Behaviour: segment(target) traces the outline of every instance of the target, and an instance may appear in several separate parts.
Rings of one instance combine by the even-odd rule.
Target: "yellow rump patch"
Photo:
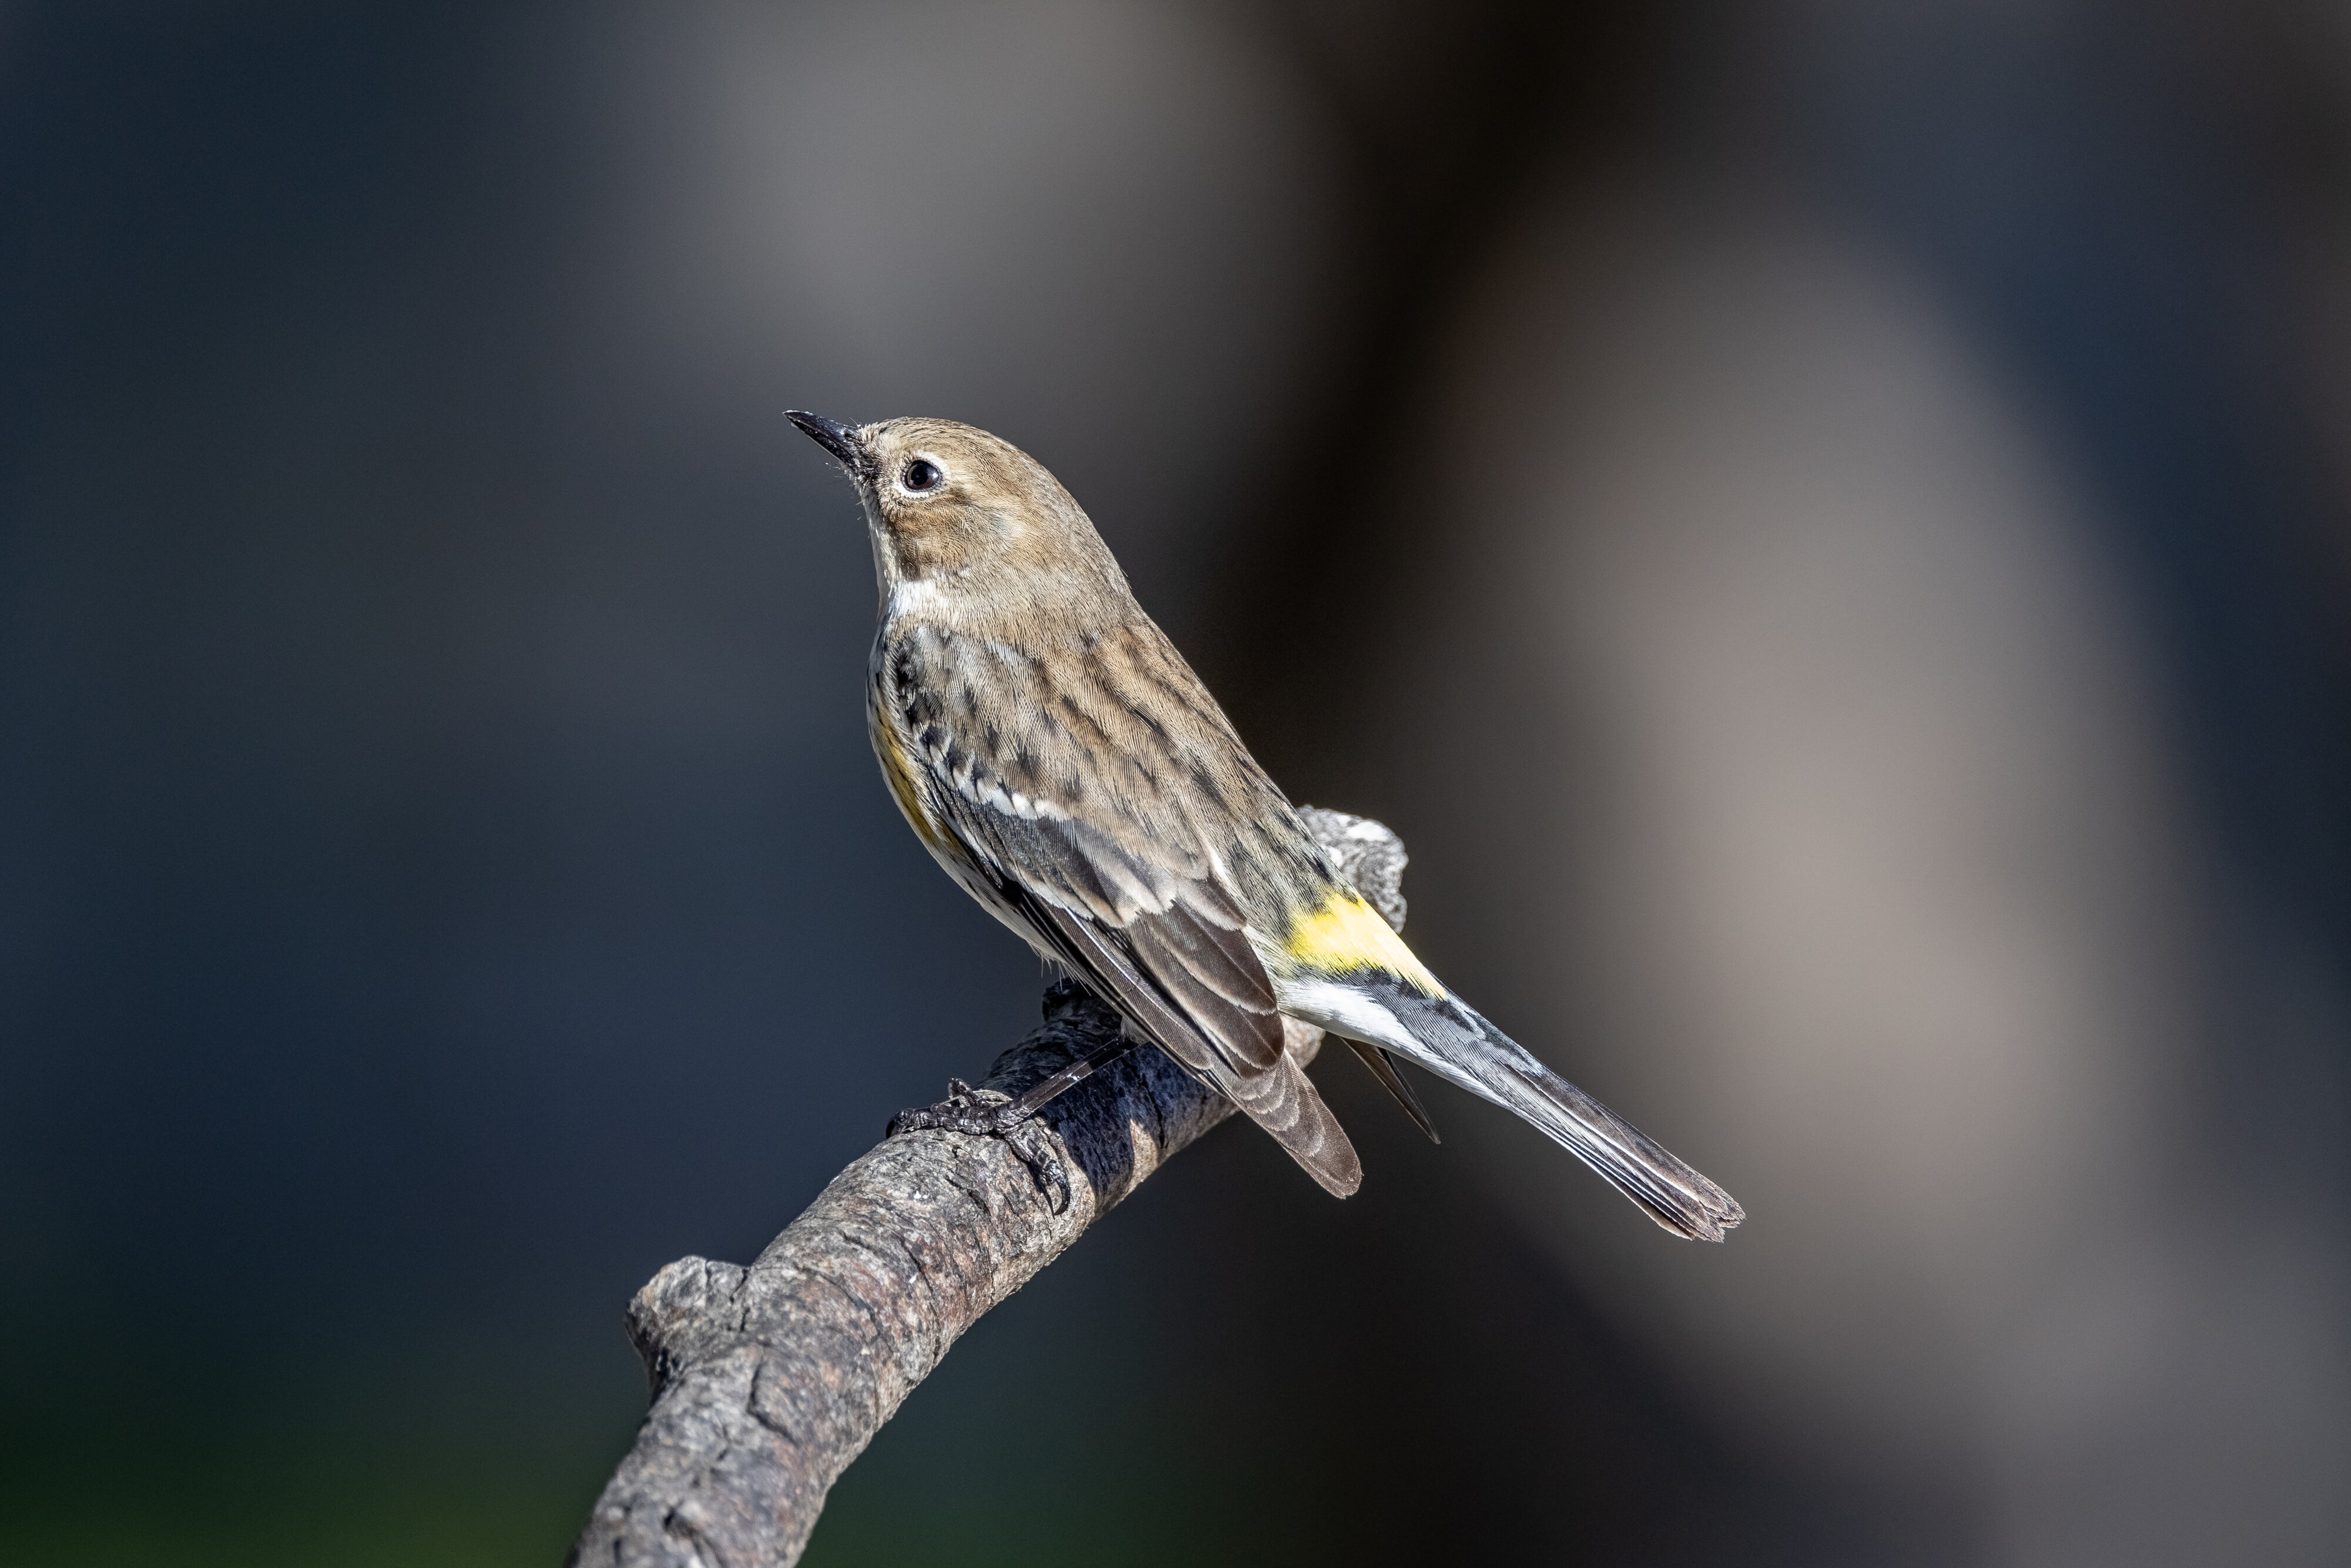
[[[1432,998],[1445,996],[1445,989],[1370,904],[1351,892],[1335,893],[1320,909],[1293,922],[1288,935],[1283,952],[1301,967],[1330,973],[1374,970],[1401,978]]]

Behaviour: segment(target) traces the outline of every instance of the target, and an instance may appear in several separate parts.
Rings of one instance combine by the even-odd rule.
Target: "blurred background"
[[[879,786],[859,709],[874,591],[850,492],[778,412],[949,414],[1003,433],[1057,470],[1293,798],[1381,817],[1406,839],[1415,946],[1487,1013],[1739,1194],[1753,1218],[1721,1249],[1673,1242],[1527,1128],[1435,1085],[1436,1149],[1343,1057],[1317,1069],[1370,1173],[1338,1206],[1245,1129],[1208,1139],[967,1339],[836,1490],[810,1563],[2340,1563],[2351,1534],[2351,24],[2315,0],[1529,5],[1493,0],[301,5],[74,2],[0,10],[0,1559],[13,1564],[556,1563],[644,1406],[622,1304],[683,1253],[747,1261],[896,1110],[985,1065],[1035,1019],[1036,965],[930,864]]]

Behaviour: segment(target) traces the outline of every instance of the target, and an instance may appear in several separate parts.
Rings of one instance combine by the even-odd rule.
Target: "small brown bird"
[[[1228,1098],[1335,1196],[1356,1190],[1362,1168],[1347,1135],[1284,1046],[1283,1014],[1344,1037],[1427,1130],[1416,1099],[1384,1053],[1394,1053],[1518,1114],[1576,1155],[1669,1231],[1718,1241],[1744,1214],[1722,1189],[1543,1064],[1447,990],[1332,864],[1187,664],[1144,611],[1082,509],[1046,468],[999,437],[946,419],[902,418],[855,427],[796,411],[787,416],[841,461],[855,483],[870,529],[883,601],[868,687],[871,736],[891,790],[913,830],[953,878],[999,920],[1120,1011],[1130,1029]],[[984,1113],[956,1100],[915,1124],[1006,1133],[1037,1164],[1033,1110],[1108,1057],[1085,1061],[1019,1102]]]

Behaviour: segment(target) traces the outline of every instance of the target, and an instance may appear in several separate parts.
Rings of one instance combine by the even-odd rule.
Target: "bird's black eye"
[[[940,484],[944,476],[939,467],[925,459],[916,459],[906,465],[903,476],[903,482],[907,490],[920,492],[931,490]]]

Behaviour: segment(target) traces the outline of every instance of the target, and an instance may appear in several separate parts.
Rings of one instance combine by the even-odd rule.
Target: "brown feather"
[[[1341,1197],[1353,1195],[1361,1186],[1362,1166],[1350,1140],[1301,1069],[1280,1050],[1270,1066],[1251,1072],[1237,1071],[1222,1058],[1186,1013],[1148,981],[1108,934],[1068,911],[1038,904],[1034,910],[1062,961],[1081,976],[1176,1061],[1223,1094],[1270,1134],[1325,1189]],[[1273,1019],[1276,1040],[1280,1040],[1279,1019]]]

